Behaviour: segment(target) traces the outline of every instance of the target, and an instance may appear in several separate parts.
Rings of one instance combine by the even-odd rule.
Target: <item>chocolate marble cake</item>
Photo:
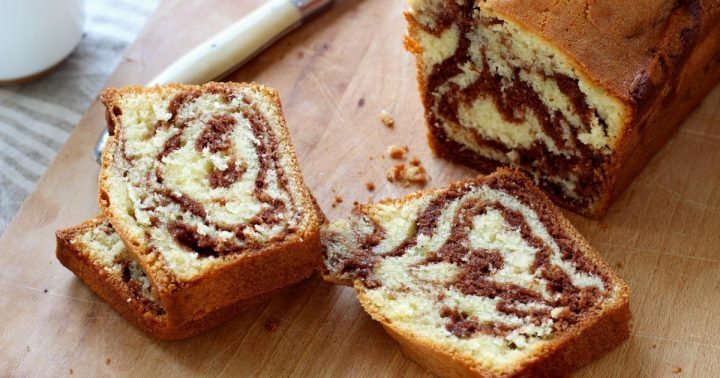
[[[254,304],[266,299],[265,295],[238,302],[210,313],[201,319],[179,325],[170,324],[167,320],[167,315],[163,306],[152,293],[149,280],[138,264],[130,256],[122,241],[109,222],[101,217],[97,217],[71,228],[56,232],[57,242],[56,255],[62,264],[72,271],[121,315],[137,327],[155,337],[170,340],[186,338],[207,330],[231,318],[241,311]]]
[[[322,215],[304,183],[286,127],[277,92],[257,84],[211,83],[203,86],[173,85],[146,88],[136,87],[104,90],[101,98],[107,109],[108,125],[112,135],[104,151],[99,183],[101,209],[148,277],[154,293],[165,309],[169,322],[178,324],[204,317],[208,312],[289,285],[307,277],[321,264],[319,230]]]
[[[357,206],[350,217],[322,227],[321,237],[324,246],[325,278],[331,282],[354,286],[361,304],[401,345],[408,356],[438,376],[564,376],[617,346],[629,336],[629,290],[625,283],[614,273],[542,193],[522,174],[512,171],[499,171],[489,176],[455,184],[446,189],[428,189],[398,200],[388,200],[372,205]]]
[[[603,216],[610,204],[720,79],[720,0],[698,1],[655,0],[630,2],[621,0],[578,1],[532,0],[410,0],[410,11],[405,14],[410,26],[406,46],[417,58],[419,86],[425,109],[431,147],[440,156],[490,172],[498,166],[512,166],[522,169],[557,203],[591,217]]]

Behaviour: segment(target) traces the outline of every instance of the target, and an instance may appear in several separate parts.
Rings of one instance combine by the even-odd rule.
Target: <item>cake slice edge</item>
[[[190,280],[180,282],[172,275],[164,271],[167,264],[162,257],[154,258],[149,255],[153,252],[137,233],[126,228],[121,217],[114,213],[110,205],[113,196],[106,190],[105,182],[112,179],[110,170],[102,169],[99,180],[99,202],[103,214],[113,225],[135,259],[148,274],[153,291],[166,308],[172,323],[177,324],[195,320],[238,299],[242,300],[278,290],[307,278],[322,264],[320,252],[319,227],[325,218],[305,184],[287,127],[278,93],[274,89],[255,83],[220,83],[212,82],[200,86],[180,84],[148,87],[135,86],[105,89],[100,96],[105,106],[108,129],[112,131],[122,120],[122,113],[116,101],[118,95],[125,93],[158,93],[166,90],[187,91],[206,91],[219,93],[240,89],[256,92],[272,101],[272,118],[277,127],[272,127],[284,158],[289,160],[287,173],[299,185],[288,188],[300,201],[304,211],[302,227],[285,239],[246,254],[242,253],[229,257],[229,261],[205,270],[202,274]],[[116,140],[112,132],[103,154],[103,167],[110,167],[114,158],[112,151]]]
[[[100,297],[125,319],[137,328],[151,336],[163,340],[176,340],[185,339],[200,334],[224,323],[246,310],[268,300],[272,294],[262,295],[235,303],[227,307],[212,312],[200,319],[180,325],[175,325],[168,322],[163,306],[158,303],[160,311],[153,311],[143,304],[144,294],[123,281],[121,277],[108,271],[101,260],[91,256],[91,252],[99,253],[104,251],[91,251],[91,247],[77,241],[78,237],[97,229],[111,227],[101,215],[77,225],[66,229],[56,231],[56,256],[63,266],[75,274],[92,291]],[[130,257],[126,249],[120,253],[127,254],[125,262],[129,262]]]
[[[408,331],[406,326],[398,327],[378,308],[373,299],[367,295],[368,289],[361,279],[349,280],[345,277],[334,275],[325,266],[322,277],[328,282],[353,287],[364,310],[386,330],[401,346],[403,353],[438,376],[448,377],[479,376],[483,377],[506,376],[566,376],[571,372],[586,365],[609,352],[629,338],[631,314],[629,304],[630,290],[628,286],[602,259],[563,215],[558,208],[551,203],[545,194],[535,187],[523,174],[511,169],[499,169],[496,173],[486,176],[480,176],[476,179],[469,179],[450,185],[457,186],[470,182],[505,175],[510,175],[520,179],[531,191],[530,195],[545,206],[555,221],[580,248],[583,253],[609,280],[613,287],[614,297],[606,299],[601,310],[591,316],[587,316],[567,329],[560,332],[538,350],[533,351],[529,358],[509,369],[500,371],[484,366],[471,358],[459,354],[436,343],[432,339]],[[436,193],[439,189],[427,189],[402,198],[385,200],[378,202],[384,204],[401,204],[425,193]],[[323,231],[329,228],[325,225]]]

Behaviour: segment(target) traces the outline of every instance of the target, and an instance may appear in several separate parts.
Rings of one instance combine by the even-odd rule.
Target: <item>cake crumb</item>
[[[395,120],[394,119],[386,110],[382,110],[379,117],[380,120],[386,127],[390,128],[394,128],[395,124]]]
[[[106,365],[110,365],[111,361],[111,358],[107,357],[109,358],[106,358],[105,363]]]
[[[364,107],[365,103],[365,99],[361,97],[358,101],[357,106],[361,108]]]
[[[359,202],[357,201],[353,201],[353,206],[358,206],[359,204]]]
[[[43,291],[44,293],[48,293],[48,289],[44,289]]]
[[[372,161],[373,160],[373,156],[369,156],[369,158],[368,159]]]
[[[417,185],[422,187],[426,185],[430,179],[430,178],[422,164],[418,158],[416,156],[406,164],[399,164],[392,167],[387,171],[386,176],[387,180],[392,183],[397,183],[404,187],[408,187],[412,185]]]
[[[651,348],[652,346],[652,349],[656,349],[657,347],[657,345],[656,344],[652,344]]]
[[[387,152],[389,157],[392,159],[397,160],[401,160],[405,159],[405,157],[409,149],[407,146],[401,147],[394,145],[390,145]]]
[[[331,205],[332,209],[333,208],[337,207],[337,205],[343,202],[343,197],[339,196],[341,195],[336,195],[332,204]]]
[[[682,368],[678,367],[674,367],[672,370],[672,371],[674,374],[678,374],[682,373]]]
[[[374,191],[376,187],[374,186],[376,185],[372,182],[367,182],[366,185],[367,190],[370,191]]]
[[[27,345],[26,348],[26,352],[30,352],[31,350],[29,345]]]
[[[268,332],[275,332],[279,328],[280,320],[274,317],[271,317],[266,320],[264,327]]]
[[[73,368],[69,368],[69,374],[72,375],[74,374],[74,372]]]

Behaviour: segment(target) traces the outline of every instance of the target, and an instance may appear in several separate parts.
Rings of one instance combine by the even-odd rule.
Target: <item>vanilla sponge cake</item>
[[[489,176],[454,184],[445,189],[428,189],[398,200],[387,200],[376,204],[356,206],[349,218],[322,227],[321,237],[324,247],[325,278],[331,282],[354,286],[361,304],[402,345],[404,353],[438,376],[563,376],[614,348],[629,336],[629,290],[625,283],[606,265],[546,197],[523,175],[513,171],[502,170]]]
[[[610,204],[720,79],[720,0],[700,1],[655,0],[638,2],[614,0],[560,2],[553,0],[409,0],[407,48],[416,55],[420,91],[425,110],[431,147],[438,155],[476,168],[487,173],[499,166],[512,166],[522,169],[557,203],[591,217],[602,217]]]
[[[260,302],[267,298],[263,296],[240,302],[214,312],[196,321],[177,326],[168,323],[165,310],[151,291],[149,280],[138,264],[132,260],[122,241],[108,221],[99,216],[77,226],[56,232],[57,246],[56,254],[61,263],[73,272],[126,319],[140,329],[157,338],[170,340],[186,338],[202,332],[223,322],[253,304]]]
[[[100,96],[107,109],[108,128],[112,134],[104,150],[99,182],[101,210],[127,246],[130,253],[148,275],[153,292],[165,308],[170,322],[179,323],[201,318],[208,312],[294,283],[309,276],[320,264],[319,226],[322,216],[303,181],[283,116],[278,96],[274,90],[255,84],[211,83],[203,86],[177,85],[107,89]]]

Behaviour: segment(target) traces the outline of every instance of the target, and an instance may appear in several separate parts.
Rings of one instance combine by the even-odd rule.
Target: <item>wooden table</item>
[[[209,333],[182,342],[161,342],[149,338],[129,325],[54,259],[54,230],[75,224],[97,213],[96,182],[98,167],[92,159],[92,146],[105,124],[100,104],[94,103],[0,241],[0,375],[38,376],[75,374],[85,376],[125,374],[151,376],[161,375],[372,376],[420,376],[427,373],[403,356],[395,343],[364,313],[350,289],[331,286],[314,277]],[[675,376],[672,368],[681,367],[683,376],[720,376],[720,111],[720,90],[715,90],[643,172],[600,224],[571,214],[570,219],[632,286],[633,333],[629,342],[580,372],[578,376]],[[348,212],[353,201],[401,195],[409,191],[385,182],[384,172],[392,163],[381,157],[390,143],[405,145],[424,162],[432,177],[431,185],[440,186],[473,172],[432,157],[425,143],[424,126],[415,79],[413,58],[401,48],[405,25],[402,15],[404,0],[345,0],[281,41],[230,78],[234,81],[258,81],[279,89],[306,181],[331,220]],[[262,0],[164,1],[108,82],[112,86],[145,82],[192,46],[257,6]],[[381,126],[377,115],[385,108],[398,121],[394,131]],[[264,328],[268,319],[280,319],[279,328],[272,333]],[[335,208],[330,206],[337,193],[346,200]],[[370,194],[364,185],[371,180],[378,188]]]

